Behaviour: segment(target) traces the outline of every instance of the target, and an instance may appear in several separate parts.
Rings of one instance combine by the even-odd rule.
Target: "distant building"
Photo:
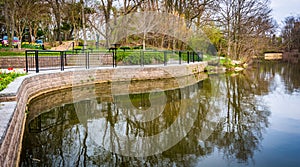
[[[283,58],[283,53],[281,52],[277,52],[279,53],[265,53],[264,55],[264,59],[267,60],[282,60]]]

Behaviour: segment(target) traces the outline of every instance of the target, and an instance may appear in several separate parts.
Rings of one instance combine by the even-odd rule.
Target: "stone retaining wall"
[[[25,68],[25,56],[23,57],[13,57],[9,56],[11,57],[1,57],[0,60],[0,68],[7,68],[11,67],[16,68]]]
[[[203,72],[208,63],[205,62],[189,64],[169,66],[153,67],[132,67],[110,68],[95,69],[58,72],[53,71],[36,74],[32,74],[18,78],[0,93],[0,164],[3,166],[14,166],[18,165],[24,127],[26,106],[31,99],[52,91],[81,86],[106,82],[109,83],[146,80],[167,79],[175,79],[179,84],[178,86],[193,84],[191,79],[178,79],[182,77]],[[123,87],[118,84],[115,88],[119,89],[121,95],[122,93]],[[195,75],[196,77],[204,77],[200,75]]]

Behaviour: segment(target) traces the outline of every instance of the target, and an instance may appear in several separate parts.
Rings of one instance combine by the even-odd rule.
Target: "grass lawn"
[[[0,50],[0,57],[3,56],[24,56],[25,55],[25,51],[17,51],[5,50],[1,49],[3,50]]]

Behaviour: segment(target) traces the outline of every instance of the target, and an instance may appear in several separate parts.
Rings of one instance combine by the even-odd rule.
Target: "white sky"
[[[300,15],[300,0],[271,0],[271,7],[273,10],[272,14],[274,18],[281,27],[282,25],[283,19],[289,16],[295,16]]]

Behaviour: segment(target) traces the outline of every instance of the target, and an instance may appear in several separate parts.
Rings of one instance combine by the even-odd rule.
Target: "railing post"
[[[87,62],[88,66],[88,70],[90,67],[90,56],[89,52],[87,52],[87,56],[88,60]]]
[[[181,56],[181,51],[179,51],[179,64],[181,64],[181,60],[182,54]]]
[[[195,52],[193,50],[192,54],[193,52],[192,57],[193,55],[193,64],[195,61]]]
[[[115,47],[115,67],[117,67],[117,47]]]
[[[86,69],[89,69],[89,52],[85,52],[85,58],[86,56],[85,61]]]
[[[64,66],[67,65],[67,51],[64,51]]]
[[[28,55],[28,51],[29,50],[25,51],[25,55],[26,67],[26,72],[27,74],[29,69],[27,68],[29,68],[28,65],[28,57],[27,53]]]
[[[75,43],[76,42],[72,42],[72,53],[74,56]]]
[[[140,64],[141,68],[143,65],[144,59],[143,61],[144,55],[143,57],[143,52],[144,51],[140,50]]]
[[[168,65],[167,64],[167,59],[166,61],[167,57],[167,53],[168,52],[164,51],[164,66]]]
[[[112,57],[113,65],[113,69],[115,67],[115,63],[114,65],[115,61],[115,53],[113,48],[112,53]]]
[[[190,55],[188,50],[187,52],[187,61],[188,65],[190,61]]]
[[[38,54],[38,50],[35,50],[35,57],[36,69],[36,73],[39,73],[39,63]]]
[[[115,53],[113,48],[112,50],[112,57],[113,69],[115,66]]]
[[[64,52],[62,50],[60,53],[61,67],[61,71],[64,71]]]

